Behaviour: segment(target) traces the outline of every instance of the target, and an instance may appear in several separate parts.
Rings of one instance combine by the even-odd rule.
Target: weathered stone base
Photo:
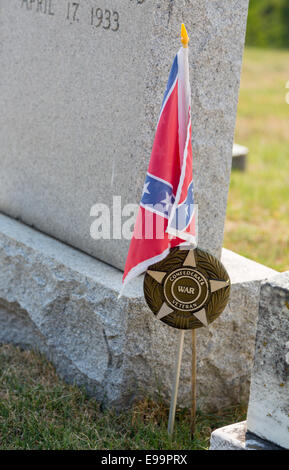
[[[289,271],[274,276],[261,284],[259,309],[253,370],[250,391],[250,397],[247,416],[247,426],[249,431],[261,437],[289,450]]]
[[[65,380],[85,386],[89,393],[105,404],[121,408],[129,406],[135,398],[139,398],[143,395],[162,396],[167,402],[170,396],[178,332],[156,320],[144,302],[142,288],[143,279],[139,278],[130,284],[121,300],[116,299],[121,287],[122,272],[1,214],[0,217],[0,342],[9,342],[41,351],[54,363],[58,372]],[[217,321],[208,328],[199,330],[197,335],[198,361],[198,406],[203,409],[217,409],[238,402],[248,400],[250,374],[253,358],[257,314],[259,298],[260,280],[275,274],[272,270],[224,249],[222,259],[231,278],[232,286],[230,302],[225,311]],[[180,385],[179,405],[190,405],[191,351],[191,335],[188,331],[186,335]]]
[[[273,444],[268,441],[266,441],[251,433],[246,432],[247,430],[247,425],[246,421],[237,423],[217,429],[211,434],[210,449],[208,450],[285,450],[280,447]]]

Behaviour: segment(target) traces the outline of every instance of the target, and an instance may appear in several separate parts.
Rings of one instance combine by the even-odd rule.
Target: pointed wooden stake
[[[169,416],[168,427],[168,433],[171,437],[173,434],[175,418],[177,399],[180,373],[184,341],[184,336],[185,330],[180,330],[179,334],[179,338],[177,350],[176,354],[175,373],[171,401]]]
[[[196,329],[193,329],[192,332],[192,396],[191,417],[191,437],[193,441],[195,435],[196,421],[196,384],[197,370],[196,349]]]

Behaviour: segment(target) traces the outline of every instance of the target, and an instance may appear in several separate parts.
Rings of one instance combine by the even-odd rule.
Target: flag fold
[[[148,170],[145,181],[140,205],[126,262],[123,280],[123,285],[142,273],[151,265],[165,258],[171,249],[182,244],[196,246],[196,217],[194,202],[193,165],[191,134],[191,93],[189,79],[188,48],[181,47],[175,58],[170,73],[164,97],[158,122]]]

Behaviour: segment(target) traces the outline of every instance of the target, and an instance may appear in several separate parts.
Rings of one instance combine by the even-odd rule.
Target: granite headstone
[[[0,60],[1,75],[0,90],[0,211],[13,217],[118,268],[123,269],[129,244],[118,231],[114,239],[94,240],[89,233],[95,214],[91,209],[98,203],[112,205],[114,196],[121,196],[121,207],[139,202],[150,155],[157,120],[171,64],[180,45],[180,24],[184,21],[190,36],[190,71],[192,94],[192,123],[196,200],[199,206],[199,246],[219,256],[221,248],[231,167],[233,138],[247,14],[248,0],[233,1],[189,0],[176,2],[171,0],[124,0],[117,2],[110,0],[79,0],[75,2],[64,0],[2,0],[0,20],[1,47]],[[122,218],[123,223],[133,215],[126,213]]]

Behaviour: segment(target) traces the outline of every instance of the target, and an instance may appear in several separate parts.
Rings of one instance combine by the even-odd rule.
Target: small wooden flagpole
[[[184,336],[185,330],[181,330],[179,333],[179,338],[177,352],[176,356],[175,373],[174,382],[170,407],[169,419],[168,424],[168,432],[169,436],[172,436],[174,428],[177,399],[178,392],[180,371],[183,351],[184,340]],[[182,24],[181,29],[181,40],[183,48],[187,51],[189,42],[189,38],[184,24]]]
[[[177,351],[176,355],[175,372],[174,381],[171,400],[169,416],[168,427],[168,432],[169,436],[172,436],[174,428],[177,399],[179,383],[180,372],[182,357],[184,340],[184,336],[185,330],[181,330],[179,333],[179,337]]]
[[[196,331],[194,328],[192,331],[192,395],[191,416],[191,437],[193,441],[195,435],[196,421],[196,387],[197,367],[196,346]]]

